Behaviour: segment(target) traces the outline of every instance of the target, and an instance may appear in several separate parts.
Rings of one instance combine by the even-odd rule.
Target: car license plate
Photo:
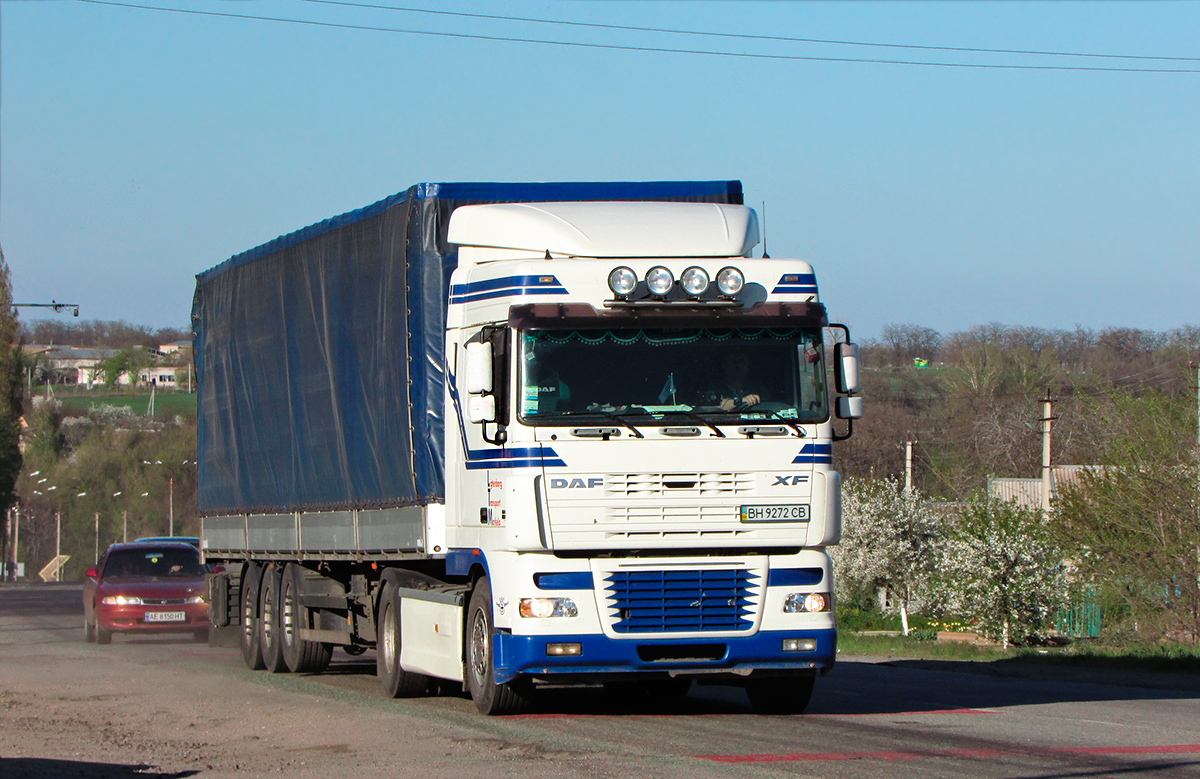
[[[740,522],[809,522],[809,504],[794,504],[792,505],[782,505],[764,506],[744,505],[740,507]]]
[[[186,615],[184,611],[147,611],[144,617],[146,622],[180,622],[186,620]]]

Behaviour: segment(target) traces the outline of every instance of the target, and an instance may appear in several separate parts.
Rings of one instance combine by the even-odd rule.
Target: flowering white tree
[[[1000,640],[1006,649],[1014,636],[1037,635],[1046,624],[1053,612],[1065,602],[1067,589],[1064,557],[1047,522],[1038,511],[1021,507],[1012,502],[981,498],[969,502],[954,522],[947,523],[940,564],[940,581],[946,605],[963,616],[974,620],[984,635]]]
[[[928,584],[935,568],[939,535],[939,522],[925,498],[916,490],[907,491],[893,478],[879,480],[847,478],[843,492],[843,533],[840,546],[830,549],[839,594],[887,589],[900,613],[904,633],[908,635],[908,612],[910,606]]]

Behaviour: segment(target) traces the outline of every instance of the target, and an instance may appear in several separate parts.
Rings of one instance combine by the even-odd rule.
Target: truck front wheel
[[[487,715],[500,715],[517,713],[528,707],[528,689],[520,689],[514,681],[496,685],[494,671],[494,630],[490,586],[486,577],[478,580],[470,598],[464,640],[465,673],[469,692],[479,711]]]

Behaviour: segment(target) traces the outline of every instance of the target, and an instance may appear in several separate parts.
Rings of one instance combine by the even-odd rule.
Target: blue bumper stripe
[[[522,675],[586,674],[704,670],[780,670],[833,667],[836,654],[836,629],[809,631],[762,631],[752,636],[720,639],[658,640],[614,640],[601,635],[550,635],[528,636],[500,633],[495,636],[495,679],[500,684]],[[725,645],[725,653],[720,659],[699,661],[646,661],[639,658],[638,647],[709,646]],[[782,652],[783,638],[812,638],[816,640],[816,650],[811,652]],[[576,657],[546,656],[546,645],[554,643],[580,643],[582,653]]]

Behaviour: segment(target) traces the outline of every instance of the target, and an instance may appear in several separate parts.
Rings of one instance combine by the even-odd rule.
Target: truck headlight
[[[664,295],[669,292],[674,282],[674,278],[672,272],[664,266],[655,266],[648,271],[646,277],[647,287],[652,294],[657,295]]]
[[[576,617],[578,613],[576,604],[569,598],[522,598],[519,604],[519,615],[524,618],[536,618],[543,619],[557,617]]]
[[[710,281],[708,274],[702,267],[694,266],[685,270],[681,276],[680,281],[681,285],[686,293],[694,297],[698,297],[706,291],[709,285]]]
[[[722,269],[716,274],[716,283],[720,293],[727,296],[731,296],[735,295],[742,290],[745,282],[743,273],[735,267],[730,266]]]
[[[783,613],[809,613],[824,612],[829,610],[831,600],[826,593],[792,593],[786,597],[783,608]]]
[[[613,269],[610,273],[608,279],[608,283],[611,291],[616,295],[620,297],[624,297],[633,292],[637,284],[637,277],[633,270],[624,266]]]

